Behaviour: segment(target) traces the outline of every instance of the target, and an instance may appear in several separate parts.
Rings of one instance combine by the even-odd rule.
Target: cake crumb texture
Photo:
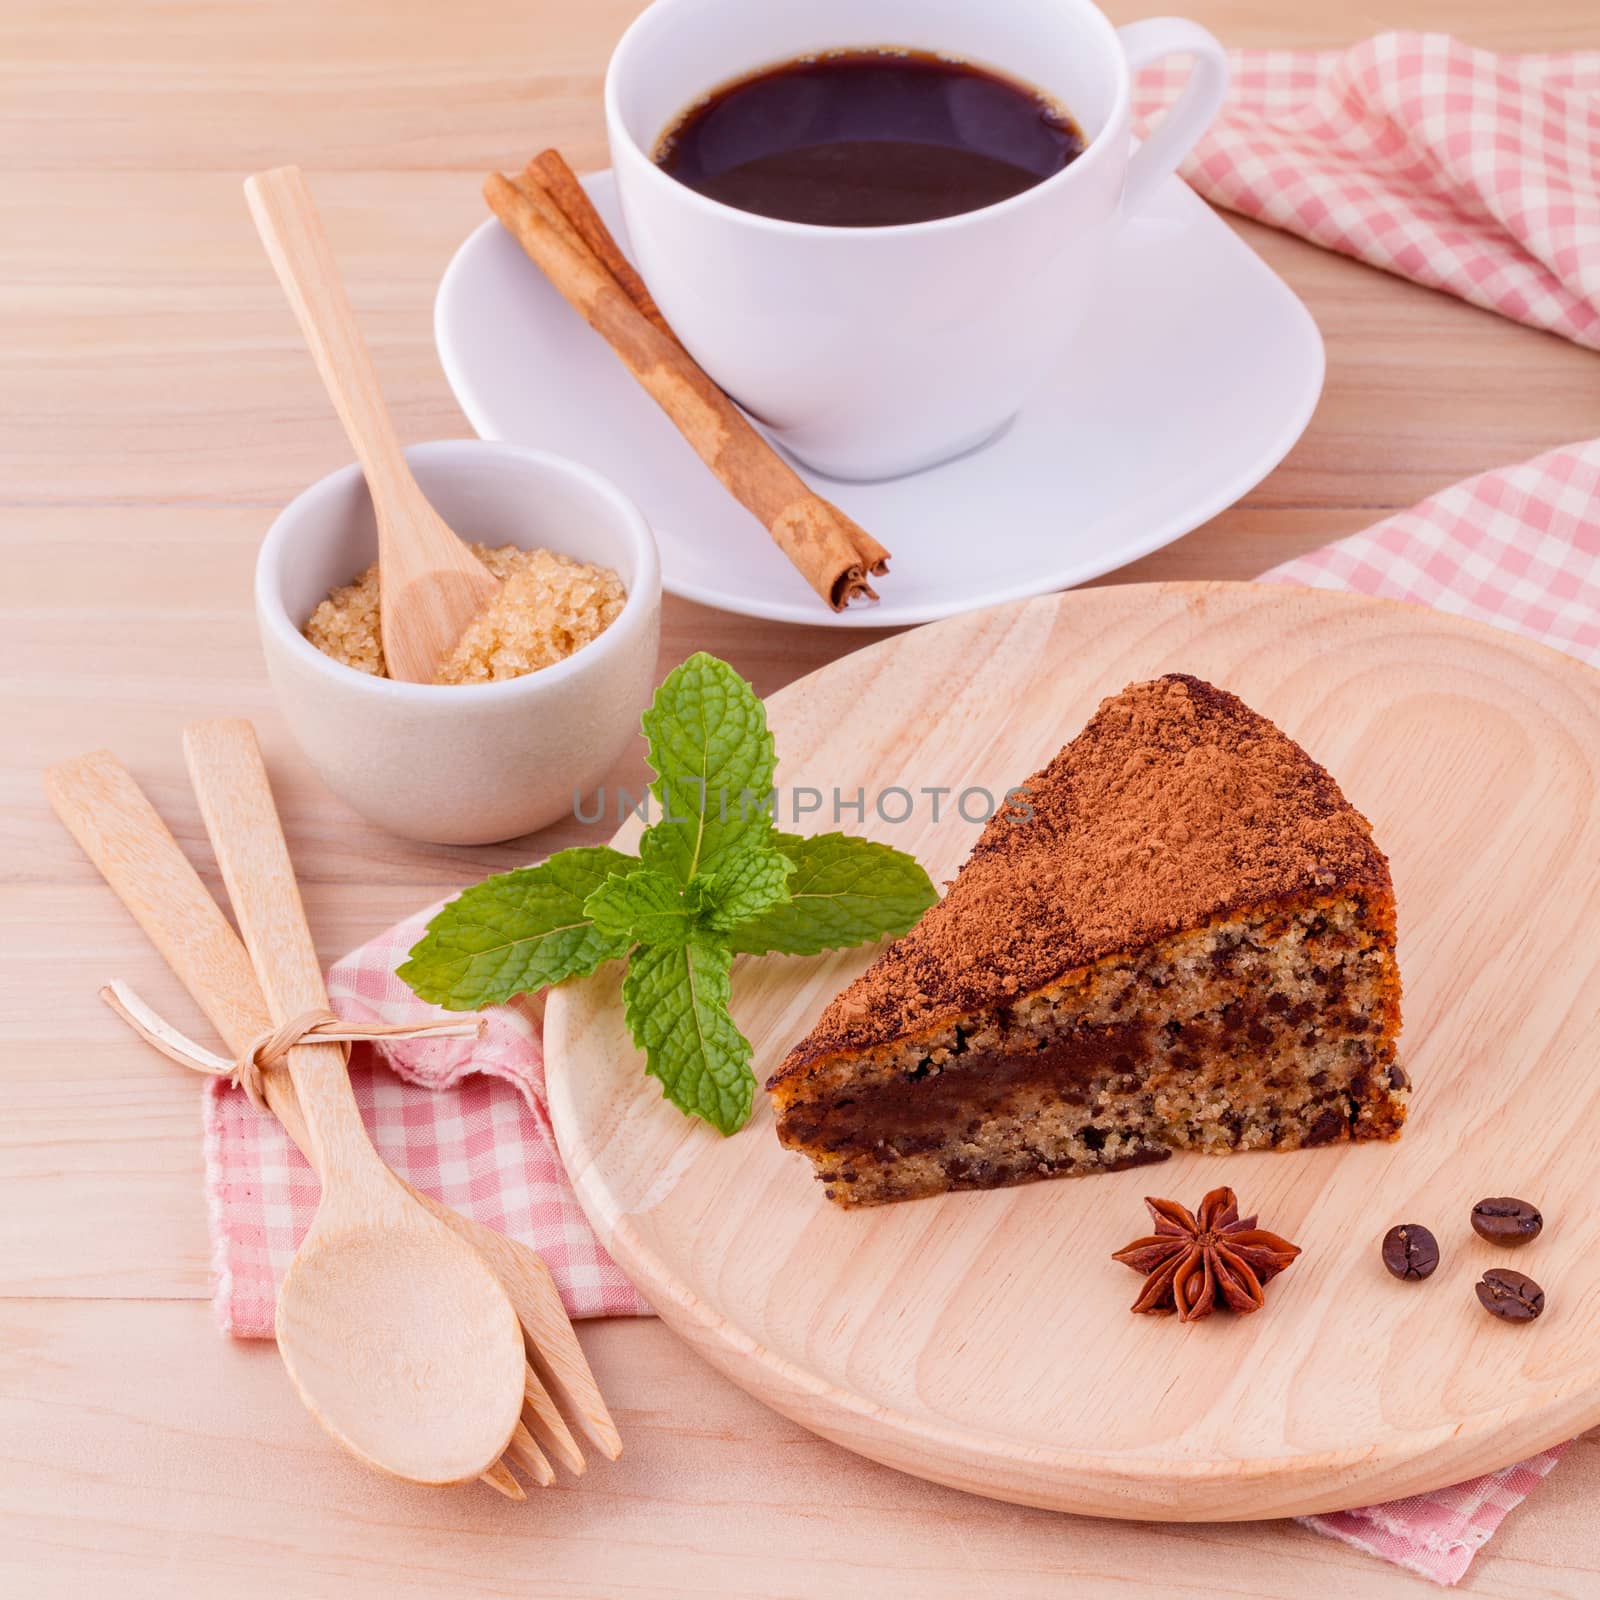
[[[1082,733],[1023,785],[1029,798],[996,813],[943,900],[838,997],[780,1070],[779,1076],[814,1056],[913,1034],[944,1017],[1042,988],[1064,973],[1235,910],[1345,885],[1389,891],[1388,865],[1363,819],[1322,766],[1236,696],[1191,676],[1174,674],[1132,686],[1104,701]]]

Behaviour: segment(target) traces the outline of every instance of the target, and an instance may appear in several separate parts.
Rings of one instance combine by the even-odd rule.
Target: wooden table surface
[[[348,453],[252,232],[238,186],[250,168],[297,160],[308,169],[407,440],[464,434],[429,336],[431,294],[450,253],[480,217],[479,175],[557,142],[580,168],[604,164],[600,74],[637,0],[123,0],[10,0],[0,11],[0,676],[5,683],[0,991],[0,1593],[21,1596],[492,1595],[969,1596],[1386,1596],[1428,1592],[1422,1581],[1288,1524],[1157,1526],[1069,1520],[944,1491],[859,1460],[770,1414],[705,1368],[653,1320],[586,1326],[583,1337],[629,1444],[623,1459],[515,1507],[480,1489],[431,1493],[390,1485],[337,1454],[297,1404],[272,1347],[229,1344],[210,1317],[197,1084],[125,1034],[93,996],[100,981],[122,975],[181,1023],[201,1024],[155,956],[43,806],[36,773],[46,763],[104,744],[123,756],[216,886],[179,758],[179,728],[198,715],[245,713],[261,728],[320,945],[329,957],[450,887],[574,840],[574,827],[492,850],[419,849],[368,828],[322,790],[289,742],[267,692],[248,606],[253,550],[277,506]],[[1309,431],[1281,468],[1225,515],[1118,577],[1246,577],[1480,469],[1600,432],[1600,368],[1594,355],[1249,225],[1246,237],[1307,301],[1328,339],[1328,387]],[[1600,46],[1594,0],[1189,1],[1184,7],[1232,44],[1345,43],[1383,26],[1431,27],[1502,50]],[[1521,1597],[1600,1594],[1600,1438],[1590,1436],[1503,1529],[1463,1587],[1474,1594]],[[749,622],[668,600],[662,669],[704,646],[772,690],[870,637]],[[1111,0],[1117,21],[1153,7]]]

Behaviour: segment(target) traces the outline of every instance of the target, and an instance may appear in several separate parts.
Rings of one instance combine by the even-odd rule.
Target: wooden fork
[[[113,755],[103,750],[62,763],[44,774],[50,804],[234,1053],[271,1028],[272,1022],[248,953],[145,795]],[[558,1396],[596,1449],[608,1459],[618,1458],[622,1443],[544,1261],[529,1248],[412,1189],[417,1201],[476,1248],[500,1279],[521,1323],[529,1359],[523,1415],[506,1454],[540,1487],[555,1481],[550,1456],[576,1475],[585,1471],[586,1461],[552,1396]],[[310,1141],[289,1075],[280,1062],[262,1073],[266,1099],[294,1142],[310,1160]],[[484,1480],[514,1498],[524,1497],[517,1480],[501,1463]]]

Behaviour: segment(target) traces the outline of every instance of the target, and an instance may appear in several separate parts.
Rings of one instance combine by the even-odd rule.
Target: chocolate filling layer
[[[864,1126],[909,1154],[904,1144],[926,1134],[931,1141],[918,1146],[928,1150],[943,1142],[950,1129],[969,1119],[1002,1115],[1014,1090],[1050,1086],[1066,1104],[1087,1104],[1084,1088],[1098,1076],[1137,1070],[1137,1062],[1149,1056],[1149,1024],[1137,1023],[1099,1027],[1081,1026],[1044,1042],[1034,1050],[966,1052],[942,1070],[927,1066],[884,1083],[866,1087],[830,1103],[795,1102],[779,1124],[783,1136],[838,1151],[859,1143]]]
[[[1061,1105],[1088,1106],[1093,1092],[1112,1084],[1119,1093],[1134,1094],[1174,1075],[1220,1067],[1268,1049],[1286,1026],[1298,1033],[1307,1020],[1298,1010],[1285,1011],[1277,995],[1258,1006],[1229,1003],[1216,1022],[1171,1024],[1159,1031],[1149,1022],[1077,1026],[1029,1049],[962,1051],[940,1068],[929,1062],[887,1081],[859,1087],[832,1102],[800,1100],[791,1104],[779,1121],[780,1135],[787,1141],[837,1154],[879,1152],[902,1157],[938,1149],[963,1129],[1014,1113],[1013,1102],[1022,1090],[1036,1104],[1041,1090]],[[1350,1079],[1341,1082],[1322,1072],[1308,1081],[1320,1111],[1304,1142],[1325,1144],[1341,1136],[1358,1103],[1370,1098],[1372,1051],[1363,1040],[1356,1044]],[[1369,1026],[1363,1017],[1334,1018],[1343,1033],[1359,1036]]]

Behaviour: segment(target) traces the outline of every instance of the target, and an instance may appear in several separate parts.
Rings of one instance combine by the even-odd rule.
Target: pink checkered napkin
[[[516,1003],[489,1011],[481,1039],[415,1040],[353,1050],[350,1074],[360,1108],[379,1153],[400,1176],[468,1216],[536,1247],[550,1268],[570,1314],[576,1317],[646,1314],[649,1308],[599,1243],[579,1207],[558,1155],[544,1099],[543,1060],[536,1007]],[[205,1089],[204,1112],[207,1197],[212,1237],[215,1309],[224,1331],[242,1338],[272,1338],[276,1288],[315,1211],[317,1179],[275,1119],[254,1110],[244,1093],[214,1078]],[[449,1013],[423,1004],[393,973],[438,908],[434,906],[385,931],[332,967],[328,980],[331,1003],[343,1018],[396,1023]]]
[[[398,1172],[452,1205],[535,1245],[549,1262],[573,1315],[628,1314],[647,1309],[588,1229],[557,1157],[544,1104],[539,1029],[533,1011],[515,1006],[494,1010],[483,1040],[399,1041],[384,1047],[396,1077],[359,1052],[351,1071],[359,1101],[380,1150]],[[1507,627],[1600,665],[1600,440],[1467,481],[1353,537],[1273,570],[1267,581],[1346,589],[1410,600]],[[274,1286],[313,1213],[317,1184],[274,1120],[254,1112],[242,1093],[213,1080],[206,1092],[206,1156],[220,1318],[226,1330],[243,1337],[270,1337]],[[1553,1450],[1512,1468],[1448,1489],[1379,1506],[1303,1519],[1305,1524],[1442,1583],[1454,1583],[1505,1516],[1555,1464]],[[393,977],[393,969],[419,935],[431,909],[386,932],[336,965],[329,979],[334,1006],[344,1016],[393,1022],[433,1015]]]
[[[1444,34],[1383,33],[1346,50],[1232,50],[1229,98],[1218,120],[1180,170],[1189,183],[1211,202],[1592,348],[1600,348],[1600,51],[1514,56],[1473,49]],[[1142,129],[1178,94],[1188,66],[1178,57],[1141,73],[1136,90],[1135,124]]]

